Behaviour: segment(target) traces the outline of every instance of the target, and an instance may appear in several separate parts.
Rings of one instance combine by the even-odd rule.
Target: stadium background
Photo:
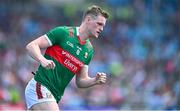
[[[107,23],[103,33],[98,40],[93,41],[95,52],[94,58],[90,65],[90,73],[92,77],[96,71],[102,71],[107,72],[109,78],[107,85],[93,87],[88,89],[78,89],[74,84],[74,79],[70,84],[66,90],[60,105],[61,110],[74,109],[81,109],[88,110],[92,109],[111,110],[118,110],[122,109],[131,110],[148,110],[156,110],[154,109],[165,110],[180,109],[180,26],[180,0],[85,0],[5,0],[1,0],[0,3],[0,82],[0,110],[7,109],[25,109],[24,90],[25,86],[30,78],[32,77],[31,71],[35,71],[38,65],[39,64],[30,58],[25,50],[25,45],[30,41],[43,34],[52,28],[62,25],[80,25],[83,10],[92,4],[96,4],[101,6],[107,10],[111,15],[110,19]]]

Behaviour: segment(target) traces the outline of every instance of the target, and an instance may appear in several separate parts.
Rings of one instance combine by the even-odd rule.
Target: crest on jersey
[[[88,53],[86,51],[84,57],[85,58],[89,57],[88,56]]]
[[[46,93],[46,98],[52,98],[52,94],[50,93]]]

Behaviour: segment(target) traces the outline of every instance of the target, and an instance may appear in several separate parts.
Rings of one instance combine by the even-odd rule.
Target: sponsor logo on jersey
[[[73,48],[75,46],[69,41],[65,42],[67,43],[67,45]]]
[[[72,72],[77,71],[77,67],[68,59],[65,59],[64,64],[68,67],[72,69],[70,70],[74,71]]]
[[[82,62],[71,54],[57,45],[54,45],[54,46],[47,48],[46,53],[44,53],[52,57],[53,58],[68,69],[72,72],[72,73],[77,74],[77,73],[81,68],[84,64],[83,62]]]
[[[64,55],[66,57],[70,60],[74,62],[78,65],[82,67],[83,65],[83,63],[79,60],[73,56],[69,53],[63,50],[62,51],[62,55]]]

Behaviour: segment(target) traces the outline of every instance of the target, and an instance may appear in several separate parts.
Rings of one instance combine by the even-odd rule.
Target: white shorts
[[[56,102],[56,100],[50,91],[44,86],[38,83],[33,79],[35,78],[32,78],[27,85],[25,91],[25,96],[27,108],[30,109],[33,105],[38,103],[47,102],[47,101],[49,102],[53,101]]]

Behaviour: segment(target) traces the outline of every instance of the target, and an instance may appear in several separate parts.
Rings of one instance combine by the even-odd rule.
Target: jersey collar
[[[79,43],[82,45],[83,45],[87,42],[86,41],[82,41],[80,38],[79,33],[79,27],[76,27],[76,31]]]

